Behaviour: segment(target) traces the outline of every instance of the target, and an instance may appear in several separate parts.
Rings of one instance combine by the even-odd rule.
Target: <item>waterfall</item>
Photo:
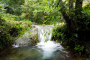
[[[61,52],[64,48],[59,44],[61,43],[57,43],[54,41],[49,41],[51,40],[52,32],[52,27],[54,26],[50,25],[48,26],[37,26],[38,30],[38,40],[40,41],[36,46],[41,49],[43,50],[43,57],[41,58],[45,59],[49,59],[53,58],[54,55],[53,55],[55,51],[60,50]]]
[[[38,39],[40,42],[44,42],[49,41],[51,40],[52,32],[52,27],[54,26],[50,25],[52,26],[37,26],[38,30]]]

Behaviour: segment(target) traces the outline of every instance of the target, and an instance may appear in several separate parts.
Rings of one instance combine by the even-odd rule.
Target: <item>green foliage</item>
[[[66,34],[64,33],[67,33],[66,26],[64,25],[62,26],[54,27],[53,29],[52,36],[54,37],[51,37],[55,39],[53,40],[57,40],[57,39],[61,40],[62,38],[63,42],[66,38],[65,39]]]
[[[32,23],[30,22],[32,21],[15,21],[15,18],[12,18],[16,16],[9,14],[3,14],[1,15],[0,16],[0,23],[1,21],[0,26],[0,49],[1,49],[11,44],[14,40],[16,38],[20,37],[24,32],[25,31],[30,29]]]
[[[88,4],[87,5],[83,7],[83,11],[87,13],[87,15],[89,15],[90,17],[90,3]]]
[[[3,13],[7,11],[3,8],[3,5],[0,1],[0,13]]]
[[[55,24],[57,22],[61,22],[59,21],[63,20],[61,16],[61,13],[57,10],[59,10],[59,7],[55,7],[55,5],[56,1],[54,0],[50,1],[52,0],[33,0],[35,1],[31,0],[26,0],[28,1],[24,3],[24,0],[18,0],[20,1],[14,0],[6,0],[8,1],[4,0],[1,1],[3,5],[4,9],[5,7],[4,11],[6,8],[6,13],[8,13],[13,14],[18,16],[14,16],[14,19],[18,21],[25,20],[27,20],[38,23],[39,24],[44,24],[42,23],[47,24]]]
[[[76,45],[77,46],[73,49],[80,51],[82,51],[84,48],[84,46]]]
[[[0,23],[1,21],[0,26],[0,49],[4,47],[4,44],[8,43],[8,39],[10,36],[7,30],[9,30],[7,28],[9,27],[3,25],[6,25],[5,20],[1,18],[3,17],[0,15]]]
[[[3,4],[5,9],[7,10],[6,13],[10,13],[16,15],[20,15],[22,11],[21,8],[21,6],[24,2],[24,0],[3,0],[1,1]]]
[[[53,23],[57,21],[58,22],[63,19],[60,17],[61,13],[57,11],[60,9],[58,8],[56,8],[53,6],[54,0],[52,2],[48,0],[43,1],[45,0],[38,0],[40,1],[34,0],[35,1],[31,0],[26,0],[28,1],[26,5],[26,2],[24,5],[20,5],[22,6],[22,12],[23,12],[20,17],[22,19],[27,19],[31,21],[35,22],[39,24],[44,24],[42,23],[47,24],[55,24]]]
[[[84,49],[84,46],[76,45],[74,49],[78,51],[79,51],[80,55]]]
[[[67,45],[66,48],[67,50],[70,46],[70,48],[73,48],[81,54],[85,48],[85,46],[81,44],[79,40],[78,39],[78,34],[74,33],[71,37],[70,32],[69,34],[65,25],[61,26],[55,27],[53,29],[52,36],[52,40],[60,40],[61,42],[61,44],[66,45]],[[82,46],[81,47],[81,45],[82,45]]]

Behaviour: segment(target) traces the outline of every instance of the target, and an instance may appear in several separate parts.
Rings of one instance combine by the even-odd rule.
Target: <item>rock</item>
[[[35,45],[38,41],[38,31],[37,33],[38,29],[34,27],[33,27],[29,30],[31,31],[25,32],[25,33],[22,37],[18,38],[15,42],[16,45],[21,45],[19,46],[24,45]]]
[[[38,41],[38,29],[34,26],[33,25],[30,31],[31,32],[29,36],[31,41],[30,40],[31,44],[31,45],[35,45]]]

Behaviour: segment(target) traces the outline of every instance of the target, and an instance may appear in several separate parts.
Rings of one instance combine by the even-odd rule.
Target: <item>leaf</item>
[[[50,33],[47,34],[50,35]]]

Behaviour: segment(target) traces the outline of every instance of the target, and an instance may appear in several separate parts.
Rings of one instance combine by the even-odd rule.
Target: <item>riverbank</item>
[[[62,46],[67,50],[69,58],[65,59],[68,60],[90,60],[89,56],[88,58],[85,54],[80,55],[79,52],[75,51],[76,50],[70,47],[65,44],[62,43],[61,41],[62,40],[58,40],[55,42],[60,43],[61,43]],[[58,57],[58,59],[59,59],[59,58]]]

